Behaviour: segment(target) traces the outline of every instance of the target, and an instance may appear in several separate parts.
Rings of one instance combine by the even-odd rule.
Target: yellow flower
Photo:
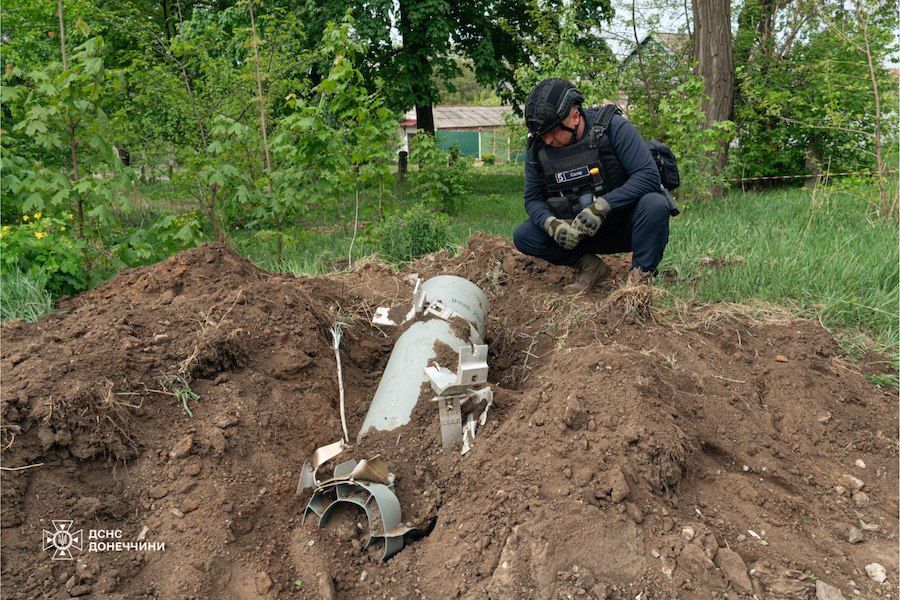
[[[64,232],[65,230],[66,232],[66,227],[61,225],[60,230]]]
[[[67,213],[67,219],[72,220],[74,218],[72,213]]]
[[[29,220],[29,216],[27,215],[23,215],[22,218],[23,221],[27,222]]]
[[[40,219],[42,215],[42,213],[40,212],[35,212],[33,216],[36,219]]]
[[[47,236],[47,233],[43,231],[35,231],[35,237],[39,239],[41,239]]]

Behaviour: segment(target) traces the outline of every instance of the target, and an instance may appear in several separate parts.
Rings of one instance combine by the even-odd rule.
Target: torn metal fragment
[[[298,483],[297,494],[301,493],[306,489],[315,487],[318,483],[316,476],[316,472],[321,465],[339,455],[345,449],[344,440],[339,441],[316,449],[310,459],[305,461],[301,469],[300,479]]]
[[[390,309],[387,307],[377,307],[375,313],[372,319],[372,324],[390,326],[396,326],[396,323],[391,319],[389,315]]]
[[[376,456],[369,460],[363,459],[360,461],[350,474],[350,478],[356,480],[363,480],[377,483],[388,484],[390,476],[387,465],[377,454]]]

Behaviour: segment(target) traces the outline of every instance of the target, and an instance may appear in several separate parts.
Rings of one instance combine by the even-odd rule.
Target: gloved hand
[[[603,197],[597,196],[591,204],[584,208],[575,218],[572,223],[572,227],[580,234],[586,237],[590,237],[595,235],[605,220],[612,208]]]
[[[545,221],[544,226],[545,230],[554,240],[558,244],[566,250],[571,250],[575,248],[581,240],[581,236],[571,223],[551,216]]]

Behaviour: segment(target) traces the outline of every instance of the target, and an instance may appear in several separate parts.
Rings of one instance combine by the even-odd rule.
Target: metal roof
[[[511,108],[507,106],[469,106],[447,105],[437,105],[432,108],[436,129],[441,130],[491,128],[501,127],[505,126],[504,115],[511,113]],[[416,126],[416,114],[415,109],[411,109],[404,116],[400,124],[404,126]]]

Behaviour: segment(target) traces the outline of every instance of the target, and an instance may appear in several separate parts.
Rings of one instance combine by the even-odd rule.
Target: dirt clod
[[[752,594],[753,590],[751,581],[747,573],[747,569],[744,561],[739,554],[728,548],[719,548],[715,556],[715,565],[721,569],[727,580],[733,584],[735,588],[745,594]]]
[[[184,435],[175,445],[169,453],[169,458],[178,459],[187,456],[193,445],[193,436],[189,435]]]
[[[256,590],[258,594],[263,595],[267,594],[272,587],[273,583],[271,578],[268,573],[262,571],[256,574],[255,580]]]

